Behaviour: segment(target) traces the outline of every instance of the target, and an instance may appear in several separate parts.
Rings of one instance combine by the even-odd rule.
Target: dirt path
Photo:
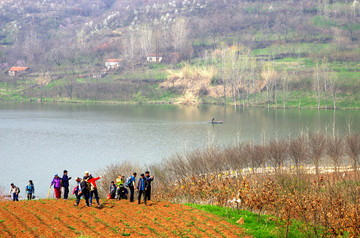
[[[139,237],[237,237],[244,236],[241,228],[231,224],[220,218],[204,212],[182,205],[165,202],[157,202],[151,203],[146,206],[144,204],[130,203],[126,201],[104,200],[101,208],[86,208],[83,200],[78,208],[73,205],[74,200],[65,201],[63,200],[38,200],[36,201],[4,202],[0,202],[0,237],[78,237],[82,235],[89,237],[120,237],[124,236]]]

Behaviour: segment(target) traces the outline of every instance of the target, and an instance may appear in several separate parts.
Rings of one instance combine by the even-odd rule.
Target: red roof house
[[[10,76],[14,76],[19,75],[28,71],[29,69],[29,67],[25,67],[13,66],[13,68],[12,66],[8,72]]]

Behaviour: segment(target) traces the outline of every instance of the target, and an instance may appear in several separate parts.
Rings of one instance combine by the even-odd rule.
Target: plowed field
[[[63,200],[38,200],[36,201],[4,202],[0,202],[0,237],[77,237],[81,236],[90,237],[120,237],[124,236],[139,237],[235,237],[244,236],[240,227],[233,225],[220,218],[198,210],[182,205],[165,202],[154,202],[147,205],[134,203],[130,203],[127,201],[104,200],[102,204],[101,208],[89,207],[84,207],[84,201],[77,207],[73,206],[74,200],[65,201]]]

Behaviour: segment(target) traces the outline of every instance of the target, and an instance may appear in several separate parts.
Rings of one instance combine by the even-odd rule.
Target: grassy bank
[[[247,211],[243,210],[239,210],[218,206],[211,205],[189,204],[184,204],[190,207],[210,213],[223,218],[231,224],[238,225],[243,228],[245,233],[251,236],[258,238],[271,238],[282,237],[285,232],[285,224],[277,218],[273,216],[267,215],[261,215],[258,223],[258,215],[254,213]],[[302,224],[298,222],[294,222],[290,227],[290,230],[287,237],[291,238],[304,237],[304,234],[301,234],[298,227]],[[243,225],[237,222],[242,218],[243,220]]]

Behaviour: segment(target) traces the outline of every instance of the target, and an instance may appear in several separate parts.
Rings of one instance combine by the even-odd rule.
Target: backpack
[[[125,186],[128,187],[130,187],[132,184],[131,177],[128,177],[125,182]]]
[[[84,179],[86,180],[82,180],[81,183],[85,183],[85,189],[89,191],[90,192],[92,188],[92,186],[90,182],[89,183],[88,179]]]

